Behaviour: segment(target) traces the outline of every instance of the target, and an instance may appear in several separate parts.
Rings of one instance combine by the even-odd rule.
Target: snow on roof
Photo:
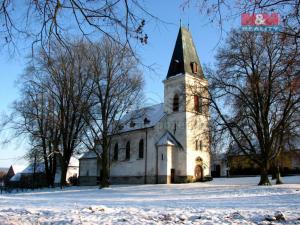
[[[45,171],[45,167],[44,163],[37,163],[34,167],[34,164],[31,164],[24,169],[21,173],[34,173],[34,171],[37,173],[41,173]]]
[[[15,174],[10,180],[11,181],[19,181],[21,177],[22,174],[33,174],[35,170],[36,173],[44,173],[45,171],[45,166],[44,162],[40,162],[42,163],[37,163],[35,169],[33,163],[27,166],[25,169],[21,170],[19,169],[23,168],[21,166],[17,166],[13,167]],[[72,157],[70,158],[69,167],[79,167],[79,161],[76,157]],[[16,167],[16,171],[15,169]]]
[[[76,157],[71,157],[69,163],[69,167],[79,167],[79,159]]]
[[[12,165],[13,170],[15,174],[20,172],[26,168],[26,165]]]
[[[35,170],[36,173],[42,173],[46,170],[45,169],[44,163],[37,163],[35,167],[34,164],[32,164],[28,165],[25,169],[15,174],[10,180],[11,181],[20,181],[22,173],[23,174],[33,174]]]
[[[88,159],[97,158],[97,156],[95,152],[93,151],[87,151],[89,152],[85,152],[82,157],[79,158],[81,159]]]
[[[158,104],[143,108],[129,112],[126,115],[125,114],[121,120],[121,123],[124,123],[121,132],[126,132],[140,129],[152,127],[156,125],[161,119],[165,114],[164,111],[164,105],[165,104],[162,103]]]
[[[169,145],[176,146],[182,149],[183,149],[183,148],[179,141],[177,141],[175,137],[168,131],[165,132],[165,133],[159,140],[156,144],[158,146]]]
[[[12,177],[11,177],[10,181],[20,181],[21,177],[21,173],[18,173],[16,174]]]

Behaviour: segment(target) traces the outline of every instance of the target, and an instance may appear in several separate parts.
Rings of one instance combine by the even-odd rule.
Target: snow
[[[30,174],[34,173],[34,164],[31,164],[29,165],[24,169],[22,171],[16,172],[14,176],[9,180],[11,181],[20,181],[22,173],[23,174]],[[38,173],[42,173],[46,170],[43,168],[45,168],[44,163],[37,163],[35,167],[35,172]]]
[[[79,159],[77,158],[81,158],[79,156],[77,157],[71,157],[69,163],[69,167],[79,167]]]
[[[131,111],[124,115],[121,120],[124,124],[125,123],[123,127],[120,132],[122,132],[121,133],[140,129],[152,127],[156,125],[163,117],[165,115],[164,110],[164,105],[165,104],[162,103],[158,104],[143,108],[136,110]],[[146,120],[147,118],[148,122],[149,123],[144,123],[145,118]],[[130,126],[131,121],[132,123],[133,121],[134,125],[135,126]]]
[[[93,151],[88,151],[84,153],[80,158],[81,159],[90,159],[97,158],[97,154]]]
[[[15,174],[20,172],[26,168],[26,166],[24,165],[12,165],[13,170]]]
[[[57,189],[43,189],[32,192],[23,192],[0,195],[0,224],[6,225],[21,224],[83,224],[87,225],[96,224],[211,224],[300,224],[300,176],[283,177],[285,184],[269,186],[257,186],[258,177],[236,178],[218,178],[206,183],[147,185],[116,185],[106,189],[100,189],[96,187],[71,187],[63,190]]]

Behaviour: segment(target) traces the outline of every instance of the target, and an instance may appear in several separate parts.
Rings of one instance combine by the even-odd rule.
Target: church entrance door
[[[202,181],[203,175],[203,171],[201,166],[200,165],[196,165],[195,170],[195,180],[198,181]]]

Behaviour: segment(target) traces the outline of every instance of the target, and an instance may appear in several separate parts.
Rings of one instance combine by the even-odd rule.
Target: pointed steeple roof
[[[175,46],[167,75],[167,79],[180,73],[187,73],[204,78],[203,72],[200,63],[199,57],[198,57],[196,49],[193,42],[191,34],[188,29],[184,28],[185,27],[180,27]]]

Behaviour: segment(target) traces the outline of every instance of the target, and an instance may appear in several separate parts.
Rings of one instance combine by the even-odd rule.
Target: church
[[[111,184],[137,184],[180,183],[201,181],[210,176],[211,167],[210,156],[209,125],[209,113],[207,99],[208,94],[207,90],[208,84],[201,67],[199,58],[189,30],[184,27],[180,27],[175,46],[166,77],[163,82],[164,86],[164,103],[159,104],[137,110],[127,113],[124,117],[124,121],[130,121],[122,126],[118,134],[111,137],[111,146],[109,154],[109,171]],[[80,158],[79,173],[79,181],[80,185],[96,185],[99,180],[101,168],[101,164],[95,153],[90,151],[86,153]]]

